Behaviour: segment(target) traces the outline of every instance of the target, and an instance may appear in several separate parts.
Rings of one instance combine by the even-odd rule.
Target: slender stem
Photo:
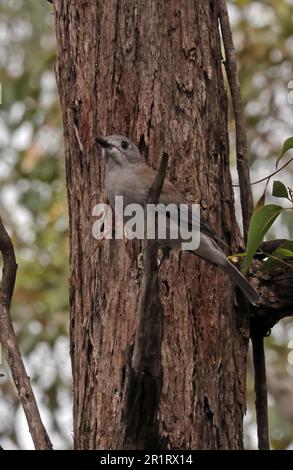
[[[265,363],[264,344],[264,338],[255,325],[253,325],[251,335],[253,350],[254,374],[254,382],[256,401],[255,400],[256,410],[258,442],[258,446],[259,450],[270,450],[269,438],[268,423],[267,398],[266,371]]]
[[[229,20],[226,3],[224,0],[219,0],[219,15],[222,35],[225,53],[225,64],[226,72],[231,94],[235,120],[236,140],[236,148],[237,168],[239,180],[240,196],[242,212],[244,239],[246,245],[250,221],[253,211],[253,199],[249,171],[249,167],[247,155],[247,143],[244,110],[242,101],[238,76],[234,45]],[[267,407],[267,397],[264,350],[263,338],[260,332],[256,330],[252,333],[253,354],[254,358],[257,426],[259,445],[259,449],[269,449]],[[251,326],[253,330],[253,322]]]
[[[36,449],[52,449],[52,445],[46,430],[42,422],[30,381],[25,369],[21,354],[18,345],[12,323],[9,309],[14,288],[17,267],[13,245],[11,240],[3,225],[0,217],[0,249],[3,260],[3,274],[0,289],[0,340],[6,351],[7,361],[11,370],[12,377],[14,381],[27,421],[32,438]]]
[[[241,95],[236,62],[236,57],[226,3],[224,0],[219,0],[219,16],[225,54],[225,67],[230,90],[231,94],[235,121],[237,169],[239,179],[240,195],[242,212],[244,239],[246,244],[250,220],[253,212],[253,198],[250,183],[249,167],[247,153],[247,144],[246,129],[244,111]]]
[[[280,168],[269,175],[251,183],[250,184],[251,186],[259,183],[269,179],[276,174],[282,170],[286,167],[293,161],[293,157],[281,167]],[[239,187],[239,185],[238,184],[234,184],[231,186],[235,187]]]

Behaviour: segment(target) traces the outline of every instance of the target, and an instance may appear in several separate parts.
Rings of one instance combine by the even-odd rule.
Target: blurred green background
[[[0,80],[2,87],[2,102],[0,106],[0,211],[3,221],[13,236],[19,267],[12,311],[14,323],[27,368],[32,380],[42,415],[56,449],[67,449],[72,447],[71,384],[68,335],[68,243],[66,197],[61,118],[54,75],[55,45],[53,8],[46,0],[0,0]],[[274,170],[276,157],[285,139],[293,134],[293,98],[289,99],[293,76],[293,0],[267,1],[254,1],[237,0],[228,2],[238,60],[241,85],[247,118],[252,180],[259,179]],[[273,449],[293,448],[293,323],[286,319],[276,326],[267,341],[270,435]],[[0,369],[6,376],[0,379],[0,444],[6,449],[33,449],[26,422],[5,362]],[[254,410],[253,382],[250,373],[248,379],[248,410],[245,420],[246,447],[252,448],[257,446]],[[292,218],[287,214],[271,229],[271,236],[280,238],[293,237]],[[235,168],[234,128],[231,111],[229,124],[233,181],[238,182]],[[292,179],[292,166],[277,177],[288,185]],[[256,200],[264,189],[262,184],[253,187]],[[239,215],[239,194],[235,190],[236,206]]]

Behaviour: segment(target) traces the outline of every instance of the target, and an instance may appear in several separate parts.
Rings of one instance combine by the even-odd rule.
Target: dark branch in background
[[[259,374],[255,379],[256,411],[259,449],[269,449],[268,430],[267,401],[267,394],[266,379],[264,359],[264,346],[263,337],[267,335],[275,324],[283,318],[293,315],[293,262],[292,258],[288,258],[285,265],[281,267],[277,267],[269,273],[261,272],[262,260],[258,259],[254,261],[251,271],[251,279],[253,284],[257,286],[262,298],[262,302],[259,308],[255,312],[255,316],[251,321],[251,335],[253,342],[253,352],[254,374]],[[261,248],[267,253],[273,252],[276,247],[282,244],[285,240],[275,240],[271,242],[265,242]]]
[[[240,196],[242,212],[244,240],[246,246],[250,221],[253,211],[253,199],[250,180],[247,145],[246,129],[244,111],[241,95],[240,86],[237,70],[236,56],[233,41],[229,18],[225,0],[219,0],[219,18],[225,53],[225,67],[231,95],[235,120],[236,142],[236,153],[237,169],[239,180]],[[266,382],[261,382],[266,376],[264,352],[264,345],[260,349],[259,344],[264,341],[262,336],[256,340],[256,333],[251,338],[255,358],[257,354],[262,355],[254,364],[255,370],[255,388],[256,394],[266,386]],[[256,409],[258,428],[258,436],[261,436],[261,442],[259,439],[259,449],[264,448],[269,448],[269,442],[268,427],[259,428],[262,424],[268,421],[267,398],[263,400],[264,393],[260,396],[256,396],[256,401],[257,405]]]
[[[25,369],[11,320],[9,309],[14,288],[17,267],[13,245],[10,238],[3,225],[0,217],[0,249],[3,260],[3,273],[0,288],[0,340],[6,352],[7,359],[18,394],[25,413],[31,435],[36,449],[52,449],[52,445],[42,422],[30,382]]]
[[[139,320],[135,339],[132,365],[137,374],[142,374],[146,366],[146,359],[151,361],[152,364],[157,370],[158,366],[153,359],[154,353],[151,347],[149,351],[148,342],[150,338],[157,336],[156,341],[159,335],[154,335],[154,331],[150,328],[148,316],[151,315],[151,300],[153,296],[158,290],[157,280],[158,268],[157,258],[158,248],[156,240],[148,240],[146,236],[144,251],[144,273],[142,281],[142,286],[139,304],[138,316]],[[168,161],[168,155],[164,152],[159,171],[151,188],[147,200],[147,204],[158,204],[163,185]],[[158,322],[154,316],[153,321]],[[158,373],[154,370],[154,376]]]
[[[158,430],[157,414],[162,386],[161,347],[163,335],[163,308],[160,300],[159,291],[158,265],[157,261],[158,247],[156,240],[149,240],[145,237],[143,254],[144,266],[138,310],[138,323],[133,350],[128,350],[123,398],[120,421],[117,429],[118,447],[123,449],[158,449],[164,446]],[[159,201],[168,162],[168,155],[164,153],[158,173],[148,195],[147,203],[155,204]]]
[[[269,432],[268,427],[267,400],[266,370],[265,365],[264,342],[263,337],[258,329],[257,320],[251,322],[251,336],[253,344],[253,353],[254,375],[255,400],[257,424],[258,446],[259,450],[268,450],[270,449],[268,437]],[[263,375],[257,378],[256,376],[260,371]]]
[[[220,22],[225,54],[225,67],[231,95],[235,120],[236,142],[236,150],[237,168],[239,180],[240,194],[242,212],[244,239],[246,245],[249,225],[253,210],[253,198],[250,183],[249,164],[247,154],[247,144],[245,118],[237,70],[236,57],[226,4],[224,0],[220,0],[219,5],[219,14]]]
[[[253,350],[254,376],[255,390],[256,402],[255,400],[257,422],[258,444],[259,449],[269,449],[268,417],[267,408],[267,396],[266,375],[264,345],[264,336],[268,335],[275,324],[285,317],[293,316],[293,262],[292,258],[287,258],[285,264],[275,268],[269,273],[262,271],[263,260],[266,256],[259,254],[254,261],[250,271],[250,279],[254,286],[256,286],[262,300],[260,306],[254,310],[254,316],[251,320],[251,335]],[[270,254],[279,246],[283,244],[285,240],[275,240],[268,242],[264,242],[260,250],[266,254]]]
[[[0,250],[2,255],[3,263],[3,267],[2,278],[0,286],[0,304],[8,309],[9,309],[12,297],[15,284],[16,275],[17,267],[15,255],[13,246],[10,238],[3,225],[1,217],[0,220]]]

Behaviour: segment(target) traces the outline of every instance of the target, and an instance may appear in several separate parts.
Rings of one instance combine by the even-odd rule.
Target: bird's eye
[[[129,146],[128,142],[124,141],[121,142],[121,146],[123,149],[127,149]]]

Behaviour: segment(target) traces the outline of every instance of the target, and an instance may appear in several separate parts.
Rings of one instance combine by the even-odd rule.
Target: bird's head
[[[117,135],[112,135],[104,138],[102,137],[97,137],[96,141],[102,148],[102,154],[106,161],[106,165],[111,164],[111,166],[119,166],[123,167],[141,160],[141,156],[139,150],[136,145],[132,143],[129,139],[123,136]]]

